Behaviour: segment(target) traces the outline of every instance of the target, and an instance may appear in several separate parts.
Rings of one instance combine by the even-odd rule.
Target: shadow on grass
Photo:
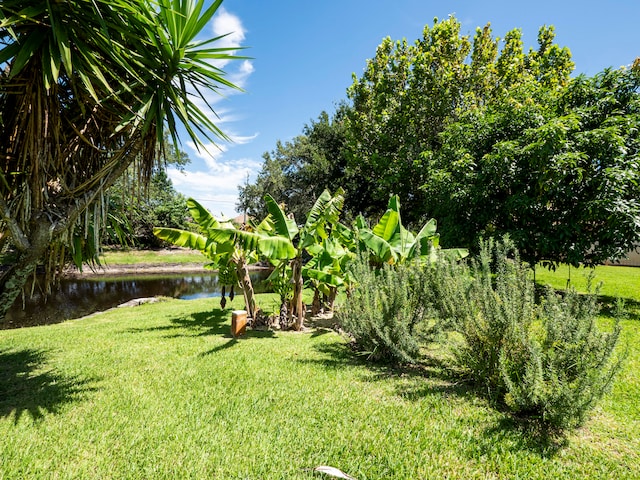
[[[94,381],[75,377],[65,377],[48,368],[45,352],[31,349],[11,350],[0,351],[0,416],[7,417],[14,415],[14,423],[17,423],[24,414],[30,415],[33,420],[40,420],[48,413],[58,414],[62,406],[79,400],[89,392],[96,391],[95,387],[90,386]]]
[[[361,380],[369,382],[382,381],[392,378],[401,378],[406,380],[396,387],[396,394],[404,399],[411,401],[417,401],[428,394],[440,393],[448,395],[452,394],[464,397],[474,394],[475,390],[469,383],[460,381],[459,376],[442,361],[432,357],[426,357],[418,364],[393,365],[369,361],[367,355],[353,350],[349,344],[339,343],[322,343],[313,347],[326,356],[321,359],[299,359],[298,362],[319,364],[326,368],[338,369],[356,366],[365,369]]]
[[[328,343],[315,346],[318,351],[327,356],[321,359],[300,359],[299,362],[320,364],[326,368],[341,369],[356,366],[364,369],[362,380],[368,382],[384,381],[391,378],[400,380],[395,385],[395,393],[404,400],[415,402],[429,396],[436,396],[445,401],[452,396],[475,403],[480,399],[490,408],[499,413],[499,419],[491,422],[470,445],[468,455],[474,459],[492,453],[496,449],[504,449],[506,444],[514,451],[526,450],[546,459],[552,457],[567,445],[567,436],[561,432],[545,429],[538,421],[511,416],[501,406],[494,403],[484,395],[481,387],[466,379],[445,360],[435,355],[423,357],[419,363],[396,366],[376,363],[367,360],[366,356],[354,351],[348,344]],[[470,406],[468,413],[471,420],[474,414]],[[460,414],[464,415],[463,408]]]
[[[170,319],[170,324],[156,327],[140,328],[129,329],[128,332],[166,332],[165,338],[216,336],[229,339],[228,341],[211,349],[201,353],[201,357],[207,356],[230,348],[242,341],[254,338],[275,338],[275,332],[271,330],[262,330],[247,328],[246,333],[237,338],[232,336],[229,321],[231,315],[230,311],[215,310],[211,311],[198,312],[180,317]]]
[[[640,301],[632,299],[598,294],[597,301],[599,305],[599,314],[605,316],[614,318],[621,313],[621,319],[640,321]],[[542,284],[536,283],[535,288],[536,304],[545,296],[547,290],[547,286]],[[565,295],[565,290],[561,289],[554,289],[555,293],[561,296]],[[618,312],[618,302],[622,302],[623,308],[622,312]],[[586,296],[586,293],[580,293],[580,296]]]
[[[514,452],[525,450],[529,451],[543,458],[552,458],[569,444],[568,439],[564,432],[544,428],[538,421],[529,419],[510,416],[506,414],[496,423],[484,429],[481,437],[477,438],[468,454],[472,458],[478,458],[477,456],[496,454],[496,445],[499,445],[500,453],[504,451],[505,447]]]
[[[629,299],[621,299],[624,303],[624,310],[622,313],[622,319],[640,321],[640,302]],[[601,307],[600,314],[611,317],[615,317],[617,313],[617,305],[618,299],[614,297],[599,295],[598,300]]]
[[[146,332],[166,332],[168,338],[191,336],[202,336],[230,334],[230,326],[224,324],[230,319],[230,312],[218,310],[199,312],[183,316],[169,319],[171,324],[154,327],[144,327],[128,329],[127,332],[133,333]]]
[[[332,329],[321,327],[316,327],[312,333],[311,334],[311,338],[315,338],[329,333],[333,333],[335,331]]]
[[[254,330],[248,329],[245,334],[244,334],[239,337],[234,337],[229,333],[228,333],[222,337],[230,339],[227,342],[199,354],[200,357],[204,357],[232,347],[237,344],[250,339],[263,338],[275,338],[275,333],[270,330]]]

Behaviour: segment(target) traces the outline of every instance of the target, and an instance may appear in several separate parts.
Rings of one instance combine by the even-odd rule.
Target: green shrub
[[[430,306],[429,290],[430,278],[430,268],[422,268],[418,262],[411,262],[395,266],[386,264],[380,269],[373,269],[365,258],[359,258],[351,264],[351,272],[356,281],[357,286],[350,294],[340,310],[338,319],[342,328],[353,340],[356,349],[367,354],[370,360],[389,362],[415,362],[418,357],[421,344],[434,331],[433,312]]]
[[[478,259],[466,264],[454,265],[443,260],[438,263],[436,304],[441,316],[446,319],[453,330],[459,333],[463,340],[454,350],[455,362],[473,379],[481,383],[490,397],[496,398],[504,393],[500,370],[500,358],[507,343],[514,346],[522,340],[535,318],[536,312],[533,284],[527,280],[527,267],[520,262],[512,243],[508,241],[496,244],[490,240],[482,245]]]
[[[561,429],[576,426],[583,422],[585,416],[606,391],[620,365],[620,360],[612,360],[620,329],[616,323],[611,333],[599,332],[595,322],[598,311],[594,294],[583,298],[571,290],[563,298],[549,289],[540,305],[536,304],[533,284],[526,265],[519,258],[513,243],[507,238],[500,242],[482,242],[479,258],[468,266],[440,267],[436,287],[438,291],[436,305],[442,316],[448,319],[463,341],[454,350],[455,361],[475,381],[481,384],[491,399],[506,406],[513,414],[538,420],[547,426]]]
[[[596,325],[598,310],[595,295],[580,296],[572,289],[563,297],[548,289],[539,311],[540,328],[531,332],[526,347],[526,353],[519,358],[511,352],[505,350],[502,354],[500,368],[507,392],[504,398],[505,403],[512,411],[539,417],[544,423],[559,428],[569,428],[582,424],[586,415],[608,389],[621,364],[621,357],[612,358],[619,336],[620,328],[617,322],[611,332],[600,332]]]

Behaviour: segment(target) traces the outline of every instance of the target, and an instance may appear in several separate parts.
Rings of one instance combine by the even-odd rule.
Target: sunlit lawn
[[[153,250],[134,250],[136,249],[123,250],[107,249],[101,257],[101,262],[108,266],[122,265],[147,264],[178,263],[206,263],[207,259],[200,252],[187,249],[171,248],[173,249]]]
[[[238,341],[229,336],[230,311],[220,312],[214,299],[187,301],[175,300],[108,312],[91,318],[53,325],[0,332],[0,478],[265,479],[321,478],[310,470],[317,465],[334,465],[357,479],[514,478],[638,478],[640,461],[640,337],[637,318],[624,320],[624,342],[631,349],[628,361],[614,388],[583,428],[569,434],[564,444],[541,439],[487,404],[470,387],[454,381],[435,365],[398,372],[369,366],[358,361],[339,334],[323,329],[299,333],[252,331]],[[232,308],[241,307],[240,298],[235,299]],[[272,296],[262,303],[274,303]]]
[[[561,264],[554,272],[542,267],[536,267],[536,279],[538,283],[548,284],[557,289],[563,289],[567,287],[567,282],[580,292],[586,292],[589,274],[593,271],[593,283],[592,287],[596,287],[598,283],[602,283],[600,294],[613,298],[619,297],[640,302],[640,267],[612,266],[600,266],[593,268],[576,268]]]

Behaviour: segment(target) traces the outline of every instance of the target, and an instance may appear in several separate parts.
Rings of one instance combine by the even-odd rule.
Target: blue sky
[[[453,14],[462,24],[462,34],[473,36],[476,28],[490,22],[495,36],[502,38],[512,28],[521,28],[526,49],[535,47],[539,26],[555,25],[557,44],[570,48],[576,65],[575,73],[595,74],[605,68],[629,65],[640,53],[640,0],[611,0],[606,2],[590,0],[539,0],[535,2],[459,0],[443,1],[415,0],[329,0],[318,2],[299,0],[226,0],[207,31],[211,36],[229,33],[227,43],[247,47],[241,54],[251,56],[251,60],[231,62],[223,66],[229,77],[244,89],[243,93],[231,92],[214,100],[214,108],[219,117],[219,126],[235,141],[197,152],[187,141],[182,146],[192,160],[183,173],[170,169],[169,174],[177,190],[200,201],[215,215],[235,216],[238,185],[254,179],[261,167],[263,152],[274,150],[277,140],[288,141],[300,134],[303,127],[325,110],[331,114],[339,101],[346,99],[346,89],[352,82],[352,74],[360,75],[382,39],[388,35],[394,40],[405,38],[411,43],[421,36],[424,26]]]

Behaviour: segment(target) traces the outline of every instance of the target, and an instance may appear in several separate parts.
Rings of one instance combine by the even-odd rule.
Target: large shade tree
[[[469,245],[477,244],[478,236],[510,234],[525,260],[531,263],[545,263],[551,266],[559,263],[595,265],[609,259],[622,257],[637,245],[640,238],[640,82],[640,72],[636,67],[616,70],[609,69],[593,77],[578,76],[561,89],[542,88],[536,83],[523,84],[498,101],[465,114],[446,128],[442,136],[445,145],[432,159],[429,170],[431,177],[425,185],[434,215],[439,217],[448,241],[456,240]]]
[[[78,249],[97,240],[97,231],[105,216],[103,193],[135,160],[143,177],[151,172],[157,147],[168,133],[176,145],[178,128],[182,124],[193,141],[203,137],[215,141],[226,137],[211,118],[207,95],[223,87],[235,88],[215,62],[235,58],[231,49],[219,47],[218,37],[200,40],[200,36],[223,1],[219,0],[206,7],[204,0],[92,0],[46,1],[4,0],[0,5],[0,227],[0,242],[11,242],[18,252],[17,261],[0,277],[0,318],[5,314],[40,261],[50,274],[54,273],[67,248]]]
[[[413,43],[385,38],[377,48],[375,56],[368,60],[363,75],[354,77],[347,93],[353,105],[348,111],[346,124],[348,157],[347,174],[347,198],[355,210],[369,216],[384,212],[390,194],[398,194],[403,202],[407,224],[421,224],[433,214],[428,208],[430,199],[422,187],[430,178],[430,157],[443,147],[442,131],[461,115],[491,103],[509,93],[516,85],[530,81],[552,89],[568,83],[573,66],[569,50],[554,44],[554,28],[545,26],[539,30],[538,48],[524,52],[521,31],[517,29],[509,31],[502,42],[495,38],[489,25],[477,29],[473,39],[461,34],[461,23],[453,17],[426,26],[421,37]],[[349,185],[356,186],[351,192]]]

